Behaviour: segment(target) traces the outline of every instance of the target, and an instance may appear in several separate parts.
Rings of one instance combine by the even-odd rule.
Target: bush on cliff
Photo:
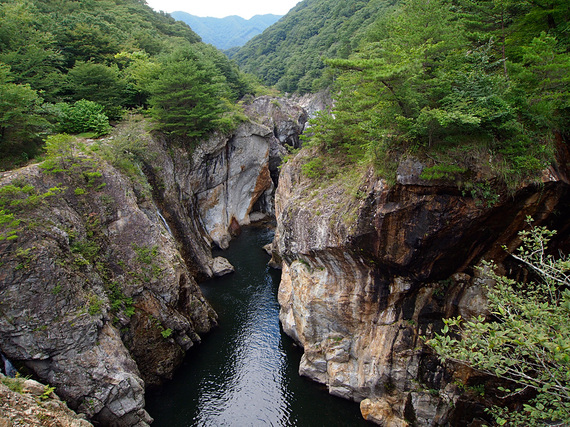
[[[511,411],[506,408],[492,408],[499,426],[504,424],[525,426],[550,424],[563,425],[570,423],[570,326],[568,322],[570,315],[570,259],[563,257],[557,259],[545,254],[546,244],[554,233],[544,228],[534,228],[520,233],[523,244],[513,256],[540,279],[534,283],[518,283],[511,279],[494,273],[492,264],[487,265],[489,275],[496,284],[487,289],[488,305],[493,321],[487,322],[483,316],[468,321],[459,317],[445,320],[445,326],[441,334],[428,342],[443,360],[449,360],[465,364],[485,373],[504,379],[515,386],[511,389],[502,389],[504,396],[521,394],[530,388],[535,396],[530,402],[524,404],[522,411]]]
[[[76,134],[87,132],[93,132],[98,136],[106,134],[111,130],[108,117],[103,112],[104,107],[92,101],[82,99],[72,104],[64,103],[59,103],[55,105],[53,109],[57,118],[59,123],[58,127],[60,132]]]

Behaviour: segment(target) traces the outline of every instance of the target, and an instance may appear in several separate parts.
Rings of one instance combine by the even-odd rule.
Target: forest
[[[396,0],[351,0],[340,2],[332,0],[321,0],[317,1],[303,0],[283,18],[260,35],[254,38],[232,56],[244,71],[255,75],[268,85],[273,86],[284,92],[310,93],[325,89],[332,83],[333,77],[325,63],[326,58],[347,58],[358,46],[370,26],[392,6],[396,4]]]
[[[43,140],[49,134],[90,132],[97,136],[108,131],[110,122],[120,120],[127,110],[143,109],[156,120],[157,127],[167,133],[189,139],[199,137],[214,129],[228,129],[233,127],[235,102],[251,89],[248,79],[226,56],[212,46],[204,44],[188,26],[163,13],[156,13],[141,0],[87,0],[83,1],[3,0],[0,5],[0,167],[4,169],[23,164],[40,153]]]
[[[361,42],[349,58],[328,58],[324,60],[336,77],[332,88],[336,103],[331,114],[322,114],[315,122],[309,143],[318,148],[321,154],[305,165],[305,171],[312,175],[333,176],[346,164],[369,162],[375,164],[377,171],[388,179],[394,179],[396,160],[411,154],[426,159],[430,166],[423,171],[422,177],[428,180],[452,180],[464,190],[491,202],[495,196],[489,183],[499,191],[512,189],[525,179],[536,179],[544,168],[552,162],[557,144],[568,138],[570,105],[570,36],[569,29],[570,5],[564,1],[532,1],[410,0],[399,4],[370,25]]]

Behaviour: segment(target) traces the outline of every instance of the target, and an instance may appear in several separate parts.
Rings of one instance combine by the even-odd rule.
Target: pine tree
[[[224,88],[223,84],[224,80],[212,64],[201,58],[199,54],[190,47],[185,47],[172,54],[164,64],[159,77],[150,87],[151,94],[150,101],[153,114],[159,123],[159,128],[170,134],[194,138],[198,138],[215,129],[217,121],[225,110],[221,101]]]

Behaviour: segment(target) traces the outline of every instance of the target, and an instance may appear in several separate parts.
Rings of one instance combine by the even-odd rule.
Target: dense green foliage
[[[26,142],[41,134],[46,130],[48,123],[43,117],[41,105],[41,100],[36,91],[31,88],[29,84],[18,84],[14,82],[15,78],[9,70],[8,66],[0,63],[0,153],[4,156],[11,155],[20,156],[23,161],[29,159],[25,151],[31,147]]]
[[[539,4],[532,1],[408,0],[380,19],[371,27],[359,48],[349,59],[336,59],[327,61],[340,72],[335,86],[336,104],[332,115],[324,115],[315,123],[313,143],[345,157],[375,162],[378,168],[388,174],[390,160],[411,153],[418,155],[426,154],[433,167],[447,171],[445,177],[464,182],[476,175],[481,164],[490,165],[486,178],[496,177],[500,183],[512,185],[541,171],[547,162],[554,137],[568,135],[570,119],[570,63],[568,35],[570,4],[562,0],[550,0]],[[433,179],[443,178],[436,173]]]
[[[346,0],[341,2],[334,0],[303,0],[283,18],[260,35],[252,39],[233,56],[243,70],[259,77],[266,85],[275,85],[280,91],[305,93],[317,91],[326,87],[331,83],[331,76],[325,72],[326,67],[323,58],[347,58],[356,47],[366,31],[396,0]]]
[[[247,20],[239,16],[228,16],[223,18],[205,17],[200,17],[183,12],[172,12],[170,15],[174,18],[184,22],[190,26],[202,39],[204,43],[212,44],[219,49],[225,50],[230,48],[243,46],[248,41],[255,36],[261,33],[267,28],[279,20],[281,16],[272,14],[260,15],[256,15]]]
[[[490,312],[494,320],[486,323],[484,316],[473,319],[447,319],[442,334],[428,342],[437,352],[443,360],[451,360],[467,364],[479,370],[506,380],[518,389],[514,390],[503,388],[504,395],[523,393],[526,388],[533,389],[536,397],[524,405],[523,411],[509,411],[505,408],[493,409],[498,425],[543,426],[554,422],[558,425],[567,425],[570,421],[570,326],[568,322],[570,315],[570,260],[564,257],[556,259],[546,254],[546,245],[554,233],[541,227],[520,233],[523,245],[514,256],[541,279],[534,283],[517,283],[513,280],[493,273],[493,265],[487,265],[488,273],[496,284],[486,290]]]
[[[186,25],[163,13],[156,13],[141,0],[0,0],[0,152],[4,165],[24,161],[36,151],[45,135],[54,132],[81,132],[72,113],[85,100],[97,103],[103,109],[97,113],[99,122],[105,116],[111,120],[119,120],[127,108],[145,108],[153,104],[157,110],[163,96],[165,75],[176,67],[180,72],[197,73],[186,77],[194,84],[192,97],[203,99],[208,98],[208,103],[183,101],[185,106],[193,105],[193,116],[202,118],[198,122],[189,116],[188,129],[184,130],[184,118],[176,118],[173,128],[168,121],[174,116],[156,114],[160,127],[167,132],[177,129],[176,133],[191,137],[203,134],[201,129],[214,130],[222,117],[227,123],[228,106],[248,91],[248,84],[238,69],[225,55],[213,48],[200,42],[200,38]],[[109,124],[93,122],[86,127],[100,134]],[[192,56],[175,55],[180,49],[194,52]]]
[[[55,104],[54,109],[55,116],[58,118],[59,125],[58,132],[79,134],[91,131],[97,135],[103,135],[110,131],[109,119],[103,112],[103,106],[92,101],[82,99],[72,104],[66,103],[61,103]]]

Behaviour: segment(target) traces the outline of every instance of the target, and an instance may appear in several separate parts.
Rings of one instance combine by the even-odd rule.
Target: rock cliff
[[[18,206],[13,210],[18,222],[17,238],[0,241],[3,268],[0,274],[0,348],[11,360],[20,362],[40,378],[56,388],[71,407],[104,424],[143,425],[152,421],[144,410],[144,387],[169,377],[187,349],[215,324],[216,315],[205,300],[177,249],[176,243],[159,218],[152,199],[139,194],[131,182],[105,162],[92,163],[90,158],[79,155],[67,160],[66,171],[50,172],[33,166],[6,174],[0,189],[4,206]]]
[[[98,141],[63,141],[56,155],[45,163],[2,174],[0,186],[0,350],[17,365],[58,389],[58,393],[72,408],[103,425],[144,426],[152,421],[144,409],[144,388],[171,377],[186,351],[216,324],[216,315],[203,297],[196,281],[232,271],[226,260],[211,258],[211,244],[225,247],[241,226],[273,212],[273,178],[286,144],[296,145],[305,120],[303,110],[282,99],[263,98],[251,101],[245,109],[251,118],[231,135],[215,135],[194,148],[149,133],[143,120],[131,120],[119,126],[112,136]]]
[[[190,172],[186,181],[193,190],[202,223],[213,242],[222,249],[227,248],[233,235],[238,233],[241,226],[269,215],[273,215],[273,196],[281,160],[288,152],[285,146],[298,147],[300,134],[304,127],[307,117],[303,109],[284,98],[259,97],[244,108],[251,120],[240,126],[232,136],[218,135],[197,147],[192,155]]]
[[[0,425],[8,427],[17,426],[24,426],[28,427],[37,426],[70,427],[92,427],[91,423],[79,417],[64,404],[52,389],[31,379],[17,378],[8,378],[0,374]]]
[[[541,186],[526,185],[510,197],[487,200],[463,196],[455,185],[443,182],[433,184],[419,179],[422,164],[411,159],[401,163],[396,184],[390,185],[367,170],[359,172],[359,186],[354,187],[355,178],[338,178],[324,187],[300,172],[303,160],[301,154],[283,168],[276,196],[277,229],[273,248],[282,258],[283,275],[279,290],[280,317],[284,330],[304,348],[299,373],[327,385],[330,393],[360,402],[363,417],[385,426],[466,425],[485,415],[480,404],[483,398],[473,392],[482,380],[467,369],[445,369],[425,346],[422,339],[442,327],[442,319],[457,314],[468,317],[485,311],[484,280],[473,267],[483,258],[504,262],[506,254],[500,245],[517,246],[517,232],[524,227],[524,220],[528,214],[539,224],[561,222],[568,207],[569,185],[554,170],[547,173]],[[493,387],[492,381],[484,387]]]

